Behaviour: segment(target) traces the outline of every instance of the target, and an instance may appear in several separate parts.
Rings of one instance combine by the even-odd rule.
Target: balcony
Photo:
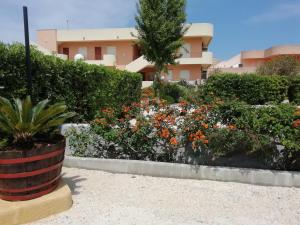
[[[176,62],[182,65],[212,65],[213,63],[213,56],[212,52],[202,52],[202,57],[198,57],[194,58],[195,57],[190,57],[180,58],[176,60]],[[149,66],[153,66],[153,64],[152,64],[145,59],[144,56],[141,56],[141,57],[133,61],[127,65],[126,65],[125,69],[131,72],[138,72],[145,68]]]
[[[89,64],[100,65],[112,67],[116,66],[116,57],[115,55],[111,55],[105,54],[107,55],[103,55],[103,60],[85,60],[85,62]]]
[[[212,52],[202,52],[202,57],[195,58],[193,57],[183,57],[176,60],[177,63],[184,65],[212,65],[213,63],[213,56]]]

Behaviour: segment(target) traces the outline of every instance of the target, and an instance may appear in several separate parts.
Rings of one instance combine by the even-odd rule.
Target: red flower
[[[178,143],[177,139],[174,137],[170,139],[170,144],[173,145],[177,145]]]

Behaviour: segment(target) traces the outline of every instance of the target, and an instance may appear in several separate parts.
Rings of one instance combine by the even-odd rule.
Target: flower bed
[[[69,133],[71,147],[75,150],[74,156],[142,160],[212,165],[217,165],[294,170],[299,170],[299,149],[300,131],[299,127],[300,111],[289,105],[280,105],[271,107],[255,108],[250,108],[242,104],[230,104],[230,107],[221,101],[217,101],[213,104],[190,104],[184,101],[177,105],[167,105],[164,101],[158,104],[154,101],[145,100],[141,103],[137,103],[124,107],[121,114],[117,114],[111,109],[100,110],[95,120],[91,124],[91,128],[79,133],[75,131]]]

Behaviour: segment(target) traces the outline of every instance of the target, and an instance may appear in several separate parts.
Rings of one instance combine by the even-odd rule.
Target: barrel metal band
[[[26,163],[31,162],[38,161],[51,158],[59,155],[64,152],[64,148],[62,148],[56,151],[45,154],[40,155],[36,156],[28,157],[24,158],[8,159],[0,159],[0,165],[5,164],[5,165],[16,164]]]
[[[9,174],[0,174],[0,178],[3,179],[8,179],[23,178],[30,177],[38,175],[43,174],[56,169],[62,166],[63,162],[63,160],[58,163],[52,166],[45,168],[28,172],[17,173]]]

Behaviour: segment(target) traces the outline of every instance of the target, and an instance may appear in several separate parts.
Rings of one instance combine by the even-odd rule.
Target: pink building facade
[[[210,72],[217,70],[225,72],[248,73],[255,72],[258,67],[264,63],[273,59],[278,56],[287,55],[295,56],[300,62],[300,45],[281,45],[279,46],[274,46],[265,50],[259,50],[243,51],[239,54],[228,60],[220,62],[209,69],[209,73]]]
[[[52,53],[63,57],[70,60],[74,60],[75,56],[80,54],[84,61],[91,64],[103,65],[109,67],[113,67],[124,70],[142,73],[144,81],[152,81],[155,70],[153,66],[141,55],[140,50],[135,43],[137,40],[135,37],[137,31],[133,28],[117,28],[115,29],[95,29],[73,30],[66,30],[46,29],[37,31],[37,44]],[[165,74],[164,79],[172,81],[186,80],[191,81],[199,81],[207,78],[207,71],[213,62],[213,54],[207,50],[213,37],[213,25],[205,23],[196,23],[190,25],[188,30],[184,37],[184,46],[178,50],[182,55],[175,66],[169,66],[169,72]]]

